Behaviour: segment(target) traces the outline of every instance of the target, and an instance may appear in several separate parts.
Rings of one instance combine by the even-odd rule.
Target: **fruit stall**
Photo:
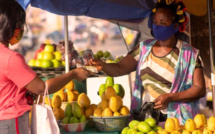
[[[147,133],[152,134],[201,134],[211,134],[215,133],[215,117],[213,116],[206,118],[206,116],[202,114],[198,114],[192,119],[187,120],[184,125],[179,123],[178,118],[167,118],[163,125],[158,124],[155,119],[150,117],[143,120],[130,120],[130,92],[131,82],[129,76],[113,77],[107,76],[101,72],[97,72],[95,76],[87,78],[85,89],[81,91],[77,89],[77,83],[73,80],[68,83],[61,89],[57,92],[45,98],[45,104],[49,105],[52,109],[60,130],[62,134],[68,134],[72,133],[77,134],[94,134],[98,133],[109,134],[143,134]],[[53,44],[41,44],[40,50],[36,51],[34,59],[30,60],[28,64],[30,66],[34,69],[41,78],[49,79],[50,78],[55,77],[64,73],[64,42],[60,41],[57,45]],[[75,68],[76,64],[80,64],[90,70],[86,63],[88,62],[90,58],[99,58],[108,63],[119,62],[121,58],[116,58],[111,55],[110,52],[105,52],[99,51],[94,54],[89,50],[78,52],[74,49],[72,42],[70,42],[69,61],[71,69]],[[38,102],[42,103],[42,96]],[[30,114],[30,120],[31,118],[31,112]]]

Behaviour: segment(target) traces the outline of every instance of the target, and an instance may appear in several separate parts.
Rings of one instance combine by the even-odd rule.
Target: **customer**
[[[16,1],[10,0],[1,0],[0,5],[0,61],[1,65],[0,66],[0,134],[25,134],[29,133],[28,126],[28,112],[30,108],[25,97],[25,94],[27,90],[39,95],[43,95],[45,87],[45,82],[39,78],[36,74],[26,63],[23,57],[19,54],[13,51],[8,48],[9,44],[13,45],[19,42],[22,37],[24,31],[23,27],[25,23],[25,12],[22,8]],[[61,76],[47,80],[46,82],[50,94],[56,92],[73,79],[81,81],[91,74],[90,72],[82,68],[77,68]]]
[[[145,102],[155,102],[154,108],[161,110],[162,116],[173,117],[178,118],[183,125],[188,118],[192,118],[199,112],[198,103],[199,98],[203,97],[206,93],[202,64],[198,50],[185,42],[183,42],[174,35],[178,32],[182,32],[185,30],[187,19],[184,12],[186,8],[184,6],[181,2],[177,3],[174,1],[158,0],[155,9],[153,9],[153,16],[152,33],[155,39],[142,42],[138,45],[124,58],[118,63],[113,63],[109,64],[105,63],[100,60],[94,60],[90,63],[103,71],[110,76],[119,76],[124,75],[136,70],[136,75],[135,86],[132,92],[131,108],[131,112],[135,109],[140,111],[141,104]]]

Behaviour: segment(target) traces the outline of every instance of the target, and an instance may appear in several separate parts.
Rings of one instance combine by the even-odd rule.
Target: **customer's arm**
[[[69,72],[60,76],[53,78],[50,79],[46,81],[46,83],[48,86],[49,93],[51,94],[59,90],[70,81],[74,79],[79,80],[77,81],[82,81],[88,77],[88,76],[92,74],[92,73],[82,68],[79,68],[72,70]],[[30,83],[26,85],[26,89],[36,94],[43,95],[44,93],[45,86],[45,82],[40,78],[37,75]]]
[[[174,93],[169,93],[161,95],[153,101],[156,103],[154,108],[159,109],[164,109],[170,101],[171,102],[188,102],[198,100],[199,98],[204,97],[206,93],[205,82],[203,71],[203,68],[196,68],[194,72],[193,79],[193,86],[190,88],[182,92]]]

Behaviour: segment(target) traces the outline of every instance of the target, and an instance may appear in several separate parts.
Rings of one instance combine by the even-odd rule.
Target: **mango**
[[[61,100],[61,101],[65,101],[64,98],[65,100],[65,95],[64,91],[60,90],[58,92],[54,93],[53,97],[57,95],[60,96]],[[53,98],[52,99],[53,101]]]
[[[60,108],[62,103],[61,99],[59,95],[55,95],[54,97],[53,95],[52,104],[53,108]]]
[[[120,105],[118,102],[118,100],[116,96],[112,96],[111,98],[110,96],[108,107],[109,105],[109,107],[113,112],[117,112],[121,106]]]
[[[123,104],[122,98],[118,95],[116,95],[117,101],[118,99],[118,104],[120,108],[124,105]]]
[[[113,114],[110,108],[105,108],[107,109],[104,109],[102,113],[102,117],[108,117],[113,116]]]
[[[107,89],[106,88],[105,84],[101,84],[99,88],[99,92],[98,92],[100,97],[102,97],[103,92]]]
[[[67,91],[72,91],[74,89],[74,85],[75,85],[73,80],[72,80],[68,83],[67,83],[65,87]]]
[[[130,128],[129,127],[125,127],[121,132],[121,134],[127,134],[127,133]]]
[[[194,134],[201,134],[203,133],[199,130],[195,130],[191,133]]]
[[[105,87],[108,88],[106,87],[111,86],[111,88],[114,84],[114,78],[109,76],[107,76],[105,83]]]
[[[131,114],[130,113],[129,109],[125,106],[122,106],[119,110],[120,114],[125,115]]]
[[[174,117],[171,119],[173,119],[175,126],[175,130],[178,130],[180,128],[180,124],[178,119]]]
[[[197,114],[194,118],[194,121],[197,129],[204,126],[204,119],[202,115],[201,114]]]
[[[185,123],[185,129],[190,132],[194,131],[196,128],[195,122],[191,119],[187,119]]]
[[[207,127],[203,129],[203,134],[213,134],[211,130],[207,129]]]
[[[151,131],[151,128],[149,124],[143,121],[142,121],[138,123],[138,127],[137,125],[139,131],[145,133],[147,133]]]
[[[93,109],[92,111],[91,107],[89,107],[85,109],[85,116],[88,120],[89,119],[91,118],[89,117],[93,115]]]
[[[97,105],[95,104],[91,104],[90,106],[93,111],[94,113],[94,111],[97,107]]]
[[[53,111],[54,117],[55,115],[56,120],[62,120],[64,117],[64,110],[63,110],[60,108],[54,108]]]
[[[190,134],[192,133],[184,129],[182,132],[182,134]]]
[[[103,110],[108,107],[108,101],[105,99],[104,99],[99,103],[99,107]]]
[[[120,84],[114,84],[113,87],[117,95],[119,95],[122,99],[124,97],[125,93],[125,91],[122,85]]]
[[[79,105],[83,108],[86,108],[90,106],[90,99],[88,97],[85,93],[81,93],[78,97],[77,101]]]
[[[102,109],[100,108],[96,108],[94,111],[93,116],[98,117],[102,117]]]
[[[113,87],[109,86],[108,86],[105,91],[105,97],[108,101],[110,98],[111,97],[116,95],[116,93]]]
[[[170,133],[174,131],[175,129],[175,124],[173,119],[171,118],[167,118],[166,122],[165,123],[165,130]]]
[[[66,116],[67,117],[64,117],[63,121],[62,119],[62,124],[69,124],[70,122],[70,117]]]
[[[212,116],[208,119],[207,124],[207,128],[212,131],[215,131],[215,117],[213,116]]]
[[[70,117],[72,116],[72,106],[69,102],[66,106],[64,115],[65,115],[66,118],[67,116]]]
[[[77,98],[75,96],[74,92],[70,91],[67,91],[67,98],[68,102],[72,102],[77,100]]]
[[[160,129],[162,130],[158,130],[157,133],[160,134],[170,134],[164,129]]]
[[[72,116],[70,119],[70,123],[79,123],[79,121],[77,117]]]
[[[81,115],[80,119],[79,120],[80,123],[85,122],[86,122],[86,118],[85,115]]]
[[[77,102],[73,102],[75,103],[72,103],[72,112],[73,116],[80,118],[82,114],[81,111],[82,111],[81,108]]]
[[[118,112],[114,112],[113,115],[114,116],[120,116],[122,115]]]
[[[129,122],[128,126],[131,128],[134,128],[137,124],[138,126],[139,121],[135,120],[133,120]]]

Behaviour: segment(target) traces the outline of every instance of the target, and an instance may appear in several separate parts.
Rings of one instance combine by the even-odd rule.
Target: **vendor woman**
[[[172,1],[162,0],[158,0],[156,6],[153,10],[153,15],[152,34],[155,39],[143,41],[131,51],[118,63],[113,63],[109,64],[105,63],[100,60],[94,60],[90,63],[103,71],[110,76],[119,76],[124,75],[136,70],[136,75],[135,86],[132,92],[131,111],[135,109],[139,110],[141,106],[144,102],[155,102],[154,108],[161,110],[162,117],[177,117],[182,125],[188,118],[192,118],[199,113],[198,100],[206,94],[205,81],[203,71],[203,64],[199,55],[199,50],[193,47],[189,44],[180,40],[176,36],[176,32],[184,32],[188,18],[185,15],[185,7],[182,2],[177,3],[173,0]]]

